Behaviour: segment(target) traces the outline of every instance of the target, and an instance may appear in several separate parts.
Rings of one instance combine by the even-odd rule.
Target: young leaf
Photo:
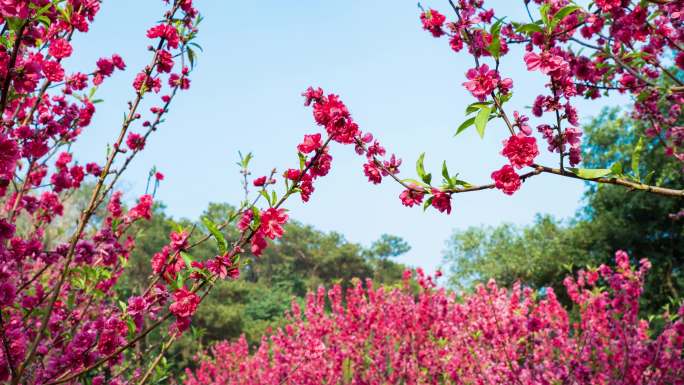
[[[456,136],[469,127],[474,124],[475,120],[475,117],[471,117],[465,121],[458,127],[456,133],[453,135]]]
[[[183,251],[180,252],[181,256],[185,262],[186,266],[187,267],[189,268],[194,260],[194,257],[191,255]]]
[[[487,107],[492,104],[490,103],[492,102],[477,102],[470,104],[466,109],[466,114],[470,114],[483,108]]]
[[[419,157],[416,163],[416,171],[418,175],[421,179],[424,179],[425,175],[424,165],[424,161],[425,153],[422,153]]]
[[[426,200],[423,205],[423,209],[424,211],[431,205],[434,198],[432,195],[431,197]]]
[[[300,171],[302,171],[305,169],[306,165],[306,156],[300,152],[298,152],[299,162]]]
[[[264,197],[269,204],[269,206],[272,206],[271,198],[267,191],[263,190],[259,190],[260,194]]]
[[[582,178],[593,179],[603,177],[612,173],[612,169],[595,169],[573,168],[569,168],[570,171]]]
[[[576,5],[567,5],[559,10],[559,11],[555,13],[551,22],[551,29],[555,28],[563,19],[579,9],[581,9],[581,7]]]
[[[531,24],[526,24],[517,26],[516,28],[516,32],[523,33],[527,35],[531,35],[532,33],[539,32],[543,32],[543,29],[538,25],[534,23],[529,23]]]
[[[641,155],[642,151],[643,151],[644,145],[643,137],[640,138],[635,147],[632,154],[631,166],[634,176],[637,181],[641,181],[639,167]]]
[[[216,224],[207,217],[202,217],[202,221],[205,226],[213,236],[216,240],[217,246],[221,254],[226,253],[228,247],[228,243]]]
[[[622,164],[620,162],[616,162],[610,167],[611,173],[612,175],[619,176],[623,174]]]
[[[491,42],[487,48],[491,55],[497,60],[500,56],[500,50],[501,46],[500,33],[501,26],[503,22],[503,19],[500,19],[493,24],[490,31],[492,38]]]
[[[483,107],[475,118],[474,123],[478,133],[482,139],[484,136],[485,130],[491,111],[491,107]]]
[[[549,21],[548,14],[550,7],[550,3],[544,3],[539,9],[542,20],[544,25],[549,26]]]

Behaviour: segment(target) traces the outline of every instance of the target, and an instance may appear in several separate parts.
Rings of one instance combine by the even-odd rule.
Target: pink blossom
[[[415,205],[420,205],[424,198],[424,189],[421,187],[414,184],[409,184],[410,189],[406,189],[399,195],[403,205],[408,207],[412,207]]]
[[[73,50],[70,44],[67,40],[63,39],[56,39],[51,42],[47,52],[52,56],[58,59],[66,58],[70,56]]]
[[[320,132],[315,134],[305,135],[302,143],[297,146],[298,151],[302,153],[307,154],[315,151],[322,147],[321,136]]]
[[[507,157],[512,165],[516,168],[521,168],[525,166],[529,166],[533,164],[534,160],[539,154],[535,137],[527,136],[521,133],[509,137],[504,143],[504,147],[501,154]]]
[[[445,21],[446,17],[437,11],[433,9],[429,9],[428,11],[421,13],[420,17],[423,27],[423,29],[428,31],[435,37],[440,37],[445,34],[442,28]]]
[[[463,83],[466,89],[471,92],[473,96],[482,101],[497,87],[500,79],[497,70],[490,70],[486,63],[477,68],[472,68],[467,71],[466,76],[469,80],[469,81]]]
[[[451,211],[451,195],[441,190],[436,188],[431,188],[432,198],[432,206],[436,208],[439,212],[445,212],[450,215]]]
[[[501,169],[496,171],[491,174],[491,176],[495,183],[495,187],[503,191],[506,195],[511,195],[517,191],[521,186],[521,182],[520,178],[511,165],[504,165]]]
[[[127,146],[133,151],[140,151],[144,149],[145,145],[145,141],[144,137],[136,133],[129,133],[129,134],[126,141]]]
[[[264,235],[271,239],[280,238],[283,234],[283,230],[282,225],[286,223],[288,219],[288,216],[285,209],[267,208],[261,215],[261,222],[259,230]]]
[[[184,287],[173,293],[173,297],[174,301],[169,307],[169,311],[177,317],[185,318],[190,317],[195,313],[201,299],[195,294]]]

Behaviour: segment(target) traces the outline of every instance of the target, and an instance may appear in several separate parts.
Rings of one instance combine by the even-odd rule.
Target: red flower
[[[496,171],[491,174],[492,179],[495,181],[495,187],[503,191],[506,195],[511,195],[519,189],[521,185],[521,181],[520,178],[511,165],[504,165],[500,170]]]
[[[139,151],[145,148],[145,141],[144,137],[136,133],[129,133],[129,134],[126,141],[127,146],[133,151]]]
[[[241,231],[244,231],[249,228],[253,218],[253,212],[252,210],[248,210],[243,213],[243,214],[240,220],[237,224],[237,228]]]
[[[315,151],[322,147],[321,136],[320,132],[315,134],[305,135],[302,143],[297,146],[298,151],[305,154]]]
[[[185,318],[190,317],[194,314],[200,301],[200,297],[184,287],[177,291],[173,295],[174,299],[174,303],[170,304],[169,311],[177,317]]]
[[[466,76],[469,80],[469,81],[463,83],[466,89],[472,93],[472,95],[480,100],[484,100],[498,85],[500,77],[496,70],[490,70],[486,63],[477,68],[472,68],[467,71]]]
[[[260,232],[256,232],[252,238],[251,243],[251,251],[255,256],[259,256],[261,255],[263,250],[267,247],[267,243],[262,233]]]
[[[180,232],[172,232],[170,235],[170,245],[174,251],[179,251],[184,250],[188,248],[188,240],[189,236],[185,230]]]
[[[55,58],[60,59],[70,56],[73,50],[70,44],[67,40],[63,39],[57,39],[52,41],[48,49],[48,53]]]
[[[147,220],[150,220],[152,216],[152,211],[153,199],[151,195],[147,194],[140,197],[137,205],[132,208],[131,209],[128,214],[129,220],[134,220],[139,218],[143,218]]]
[[[17,162],[19,158],[19,150],[17,145],[15,141],[9,138],[4,135],[0,134],[0,174],[7,175],[9,178],[14,171]]]
[[[420,17],[423,27],[423,29],[428,31],[435,37],[441,37],[445,33],[442,28],[443,25],[446,19],[446,17],[437,11],[430,8],[428,11],[421,13]]]
[[[44,61],[42,67],[43,72],[48,80],[52,82],[59,82],[63,80],[65,74],[63,69],[59,63],[55,61]]]
[[[259,232],[262,232],[263,234],[271,239],[280,238],[283,234],[283,229],[281,225],[285,224],[288,220],[288,216],[285,212],[285,209],[269,208],[262,212],[261,218],[261,222]]]
[[[411,207],[415,205],[420,205],[424,198],[424,192],[423,188],[414,184],[409,184],[410,189],[405,190],[400,194],[400,198],[404,206]]]
[[[294,181],[300,178],[301,174],[301,171],[297,169],[289,169],[283,174],[284,178]]]
[[[324,93],[322,89],[320,87],[316,89],[312,88],[314,87],[310,87],[301,95],[305,97],[305,106],[310,106],[312,102],[317,103],[321,101],[323,97]]]
[[[433,188],[431,191],[433,195],[432,200],[432,206],[441,212],[447,212],[449,215],[451,211],[451,195],[440,190],[441,189]]]
[[[265,185],[266,183],[267,177],[265,176],[260,177],[255,179],[254,178],[253,185],[257,187],[261,187]]]
[[[510,137],[504,142],[504,147],[501,154],[507,157],[512,165],[516,168],[520,168],[531,165],[539,154],[535,137],[527,136],[521,133]]]
[[[208,270],[222,279],[229,277],[232,279],[237,279],[239,276],[239,270],[237,266],[232,263],[231,257],[227,254],[223,254],[225,255],[218,256],[208,261],[207,261],[206,265]]]
[[[176,28],[170,25],[166,24],[161,24],[151,28],[147,32],[147,37],[152,39],[157,38],[162,38],[166,40],[169,47],[172,48],[177,48],[180,40]]]
[[[549,52],[543,52],[539,55],[533,52],[529,52],[524,55],[524,60],[529,71],[533,71],[538,69],[544,74],[550,75],[554,77],[557,77],[569,70],[569,64],[561,56],[555,55]]]
[[[382,182],[382,176],[381,171],[376,165],[373,160],[369,160],[368,162],[363,165],[364,173],[367,177],[369,181],[374,184],[378,184]]]

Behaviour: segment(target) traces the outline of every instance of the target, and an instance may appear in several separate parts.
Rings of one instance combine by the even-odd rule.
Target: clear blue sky
[[[484,141],[471,131],[453,138],[456,127],[464,120],[464,108],[474,100],[461,86],[465,72],[473,62],[466,54],[453,54],[445,39],[434,39],[421,29],[415,1],[344,1],[274,0],[252,1],[195,0],[205,19],[200,28],[199,42],[204,49],[192,78],[192,88],[177,99],[166,122],[148,143],[145,151],[134,163],[123,185],[130,200],[144,192],[147,171],[155,164],[166,176],[158,195],[175,217],[196,218],[210,202],[238,202],[242,194],[235,162],[238,151],[255,153],[253,168],[256,175],[267,173],[274,165],[281,170],[297,164],[295,147],[304,135],[317,130],[299,94],[310,84],[341,95],[364,131],[371,131],[388,149],[404,159],[403,177],[413,177],[416,156],[427,151],[426,167],[438,175],[442,159],[470,183],[489,183],[489,173],[505,163],[499,151],[506,132],[501,122],[491,123]],[[481,224],[531,223],[536,213],[549,213],[561,217],[571,217],[580,204],[584,184],[547,174],[531,179],[513,198],[496,191],[456,195],[450,217],[430,210],[404,208],[398,199],[400,188],[388,180],[378,187],[367,183],[361,170],[362,160],[349,148],[333,146],[333,171],[319,182],[311,203],[306,205],[291,200],[291,217],[321,229],[339,231],[349,240],[367,245],[385,232],[404,237],[414,249],[399,260],[432,271],[439,265],[445,241],[453,230]],[[79,61],[67,63],[72,68],[91,70],[97,57],[120,53],[128,64],[128,70],[107,80],[98,93],[106,102],[99,105],[95,120],[75,149],[81,161],[102,160],[106,143],[113,141],[132,91],[131,82],[136,73],[149,59],[145,30],[161,17],[161,0],[106,0],[89,34],[75,38]],[[514,79],[514,99],[508,109],[522,109],[531,103],[544,81],[539,74],[527,74],[518,52],[503,62],[502,70]],[[583,120],[598,112],[604,103],[581,103]],[[521,7],[504,2],[502,14],[520,17]],[[423,2],[450,15],[445,1]],[[541,160],[550,163],[552,159],[546,156]]]

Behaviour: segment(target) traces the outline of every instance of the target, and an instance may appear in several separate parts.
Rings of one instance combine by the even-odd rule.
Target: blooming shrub
[[[658,333],[649,328],[649,321],[638,319],[639,301],[644,275],[651,265],[643,259],[638,267],[630,266],[628,255],[620,250],[616,255],[616,266],[579,271],[576,277],[565,279],[566,289],[577,309],[577,314],[567,312],[558,302],[552,290],[540,293],[519,285],[509,289],[498,287],[493,281],[469,294],[459,296],[436,287],[430,278],[418,271],[417,279],[422,289],[415,296],[409,288],[409,271],[403,289],[374,288],[369,280],[365,289],[360,281],[343,295],[339,286],[309,294],[304,311],[294,301],[290,317],[291,324],[266,338],[252,355],[244,338],[235,342],[221,342],[212,348],[210,357],[204,357],[195,371],[189,371],[185,385],[271,384],[593,384],[684,384],[684,359],[682,352],[684,341],[684,307],[676,314],[665,314],[666,326]]]

